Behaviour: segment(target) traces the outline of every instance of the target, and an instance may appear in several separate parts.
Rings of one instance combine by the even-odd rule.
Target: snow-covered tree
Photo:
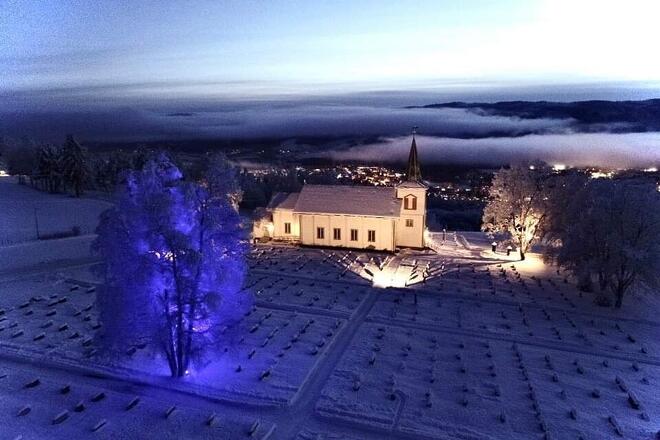
[[[119,189],[116,206],[104,213],[97,231],[99,235],[93,247],[104,257],[106,282],[104,291],[99,297],[101,316],[106,328],[106,340],[110,346],[116,346],[141,334],[150,339],[153,347],[166,358],[172,377],[182,377],[195,362],[203,360],[217,347],[222,327],[234,323],[242,316],[251,299],[240,290],[245,269],[244,258],[245,245],[241,240],[240,220],[228,194],[212,193],[202,185],[184,181],[181,173],[168,157],[162,154],[147,162],[142,170],[129,172]]]
[[[234,166],[228,160],[226,156],[222,153],[215,153],[209,158],[207,167],[205,171],[204,179],[206,182],[209,193],[214,197],[228,197],[233,207],[237,210],[239,205],[242,200],[243,192],[240,187],[237,177],[237,172]]]
[[[571,270],[581,278],[587,274],[596,280],[603,298],[608,290],[614,295],[616,308],[621,307],[623,298],[630,288],[637,286],[657,287],[660,282],[660,196],[654,183],[629,180],[611,180],[599,179],[590,182],[582,191],[577,191],[573,200],[566,208],[572,220],[561,235],[561,246],[558,256],[558,262]]]
[[[482,229],[486,231],[505,233],[509,235],[511,243],[519,249],[521,261],[525,259],[525,255],[533,244],[537,242],[543,235],[543,227],[547,219],[549,208],[547,193],[547,187],[551,176],[547,167],[539,165],[532,166],[515,165],[508,169],[501,169],[494,176],[489,192],[489,199],[484,211],[482,222]]]
[[[94,183],[97,188],[109,192],[114,191],[115,187],[119,180],[121,175],[132,169],[142,169],[143,163],[138,167],[133,166],[133,159],[134,155],[121,150],[116,150],[105,156],[97,156],[92,162],[90,167]]]
[[[574,213],[569,207],[576,203],[583,196],[584,190],[589,179],[585,174],[576,170],[572,170],[561,175],[553,175],[547,184],[548,214],[543,229],[544,257],[547,263],[558,263],[559,252],[563,249],[562,242],[567,230],[574,225]],[[583,291],[593,291],[592,275],[588,272],[575,272],[578,282],[578,287]]]
[[[52,193],[59,192],[62,184],[62,164],[60,151],[55,146],[47,145],[41,148],[38,153],[38,160],[36,172],[40,180],[45,181],[47,190]]]
[[[61,151],[61,163],[62,173],[65,183],[70,185],[73,190],[76,197],[81,197],[83,185],[89,174],[86,154],[84,150],[72,135],[68,135]]]

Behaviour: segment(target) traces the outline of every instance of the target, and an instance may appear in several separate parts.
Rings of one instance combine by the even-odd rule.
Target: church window
[[[324,239],[324,228],[322,227],[317,227],[317,239]]]
[[[353,241],[358,241],[358,230],[356,229],[351,229],[350,232],[350,240]]]
[[[284,230],[285,234],[291,234],[291,223],[287,222],[285,223],[284,224]]]
[[[406,223],[405,221],[406,227],[413,227],[413,219],[406,219]]]
[[[339,228],[334,228],[333,231],[333,239],[336,240],[341,240],[341,229]]]
[[[368,242],[375,242],[376,240],[376,231],[374,230],[368,230]]]
[[[417,197],[413,195],[408,195],[404,197],[404,209],[409,210],[416,210],[417,208]]]

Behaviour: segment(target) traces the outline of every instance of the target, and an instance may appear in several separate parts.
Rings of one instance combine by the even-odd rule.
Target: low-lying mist
[[[441,163],[497,165],[519,161],[540,160],[571,165],[595,165],[611,167],[651,166],[660,163],[660,132],[614,120],[606,123],[589,124],[567,117],[538,117],[499,115],[473,108],[408,108],[398,104],[388,103],[382,99],[371,102],[363,96],[358,99],[306,99],[186,104],[148,107],[135,104],[121,107],[85,107],[13,111],[6,108],[0,112],[0,134],[6,143],[12,140],[28,138],[40,142],[61,143],[67,133],[71,133],[84,143],[166,141],[170,145],[187,140],[226,140],[226,146],[234,140],[244,145],[264,139],[285,141],[304,137],[327,138],[328,142],[315,142],[306,156],[369,162],[403,161],[408,151],[411,127],[418,126],[421,134],[418,143],[422,160],[427,163]],[[364,139],[381,139],[376,143]],[[355,145],[361,142],[372,142],[364,145]]]
[[[476,139],[462,139],[446,137],[417,136],[417,144],[420,160],[428,164],[448,164],[498,166],[507,164],[540,160],[553,164],[563,164],[573,166],[596,166],[616,168],[645,167],[654,166],[660,163],[660,133],[628,133],[624,134],[598,133],[533,134],[516,137],[492,137]],[[340,161],[379,162],[403,162],[407,157],[410,146],[410,136],[385,139],[380,142],[324,152],[318,156]]]

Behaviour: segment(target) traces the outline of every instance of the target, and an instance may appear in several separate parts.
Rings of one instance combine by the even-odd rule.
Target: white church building
[[[268,239],[297,242],[303,245],[337,247],[394,251],[397,247],[425,248],[426,210],[426,197],[427,187],[422,183],[415,138],[413,134],[405,181],[394,187],[327,185],[304,185],[300,192],[275,194],[259,220],[255,221],[252,236],[256,239]]]

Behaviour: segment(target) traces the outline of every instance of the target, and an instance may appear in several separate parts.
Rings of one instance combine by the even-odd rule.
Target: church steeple
[[[411,144],[406,173],[406,181],[421,182],[422,179],[420,167],[418,157],[415,136],[417,127],[414,127],[412,131],[412,142]]]

